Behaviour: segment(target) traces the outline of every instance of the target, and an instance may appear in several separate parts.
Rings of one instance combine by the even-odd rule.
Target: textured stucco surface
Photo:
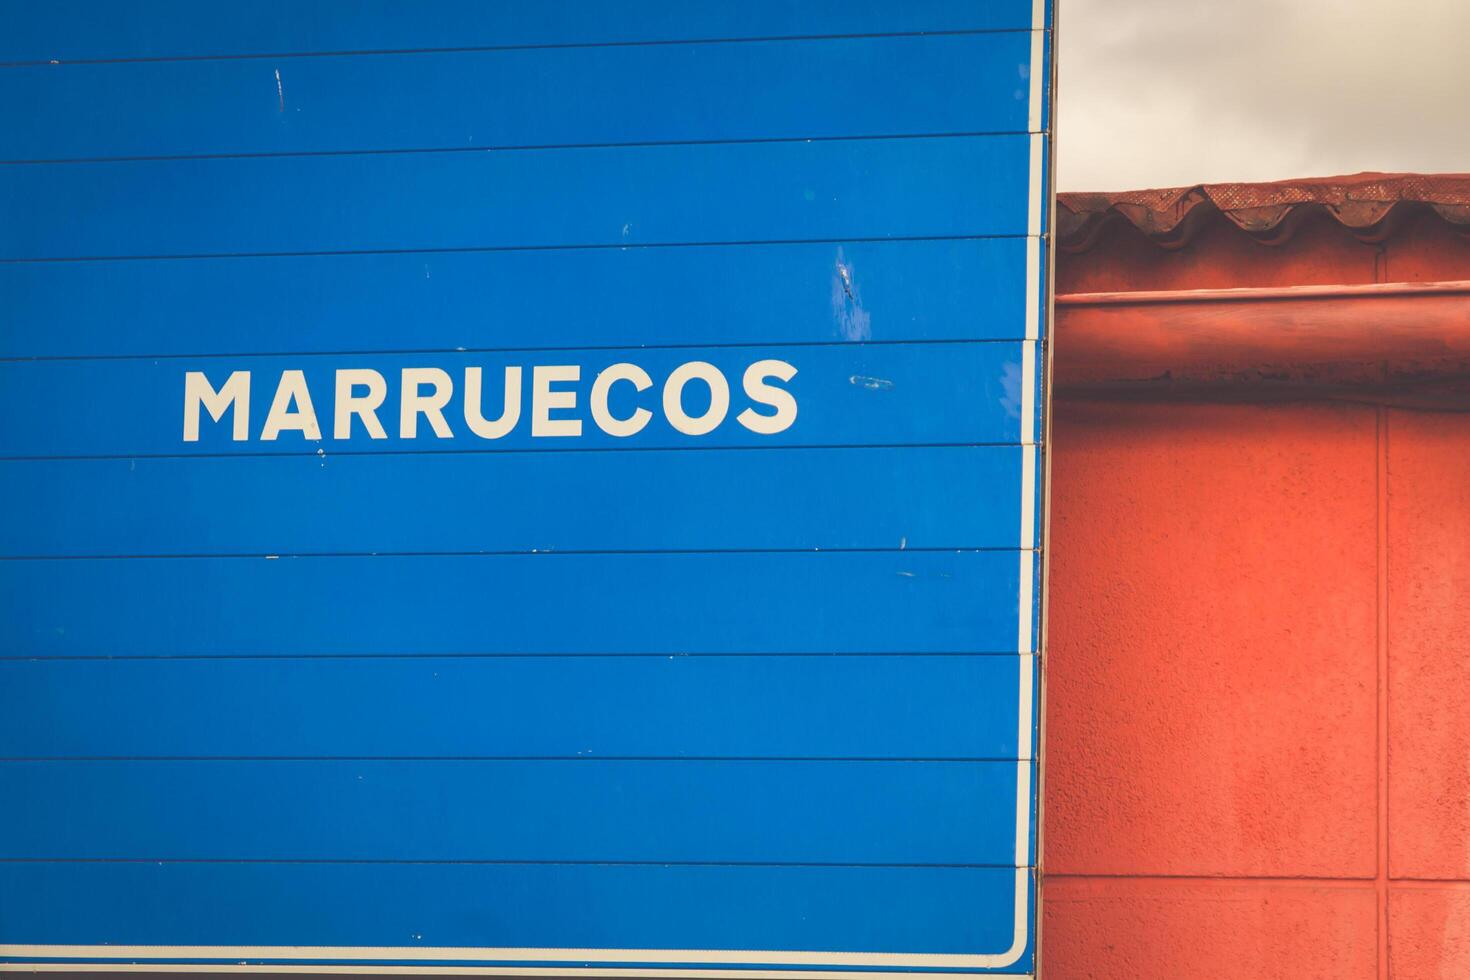
[[[1105,879],[1057,881],[1047,886],[1044,926],[1045,977],[1072,980],[1107,980],[1241,978],[1256,980],[1300,980],[1304,978],[1374,978],[1376,901],[1372,883],[1349,886],[1221,881]]]
[[[1048,980],[1301,977],[1410,979],[1470,977],[1470,416],[1324,401],[1275,404],[1107,403],[1061,399],[1054,405],[1045,816],[1044,973]]]
[[[1054,407],[1048,687],[1047,861],[1049,873],[1372,877],[1375,869],[1375,809],[1370,804],[1376,788],[1375,505],[1375,410],[1361,406],[1128,405],[1060,402]]]
[[[1391,874],[1397,878],[1458,879],[1470,878],[1470,415],[1390,412],[1388,428],[1389,620],[1389,850]]]
[[[1390,891],[1389,916],[1390,938],[1389,948],[1390,976],[1395,980],[1459,980],[1470,975],[1470,885],[1459,884],[1434,887],[1399,884]]]

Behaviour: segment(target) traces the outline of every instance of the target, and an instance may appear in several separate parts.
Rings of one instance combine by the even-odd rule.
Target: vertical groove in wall
[[[1388,760],[1388,685],[1389,681],[1388,632],[1388,489],[1389,416],[1387,407],[1379,406],[1376,411],[1376,453],[1377,559],[1376,622],[1377,689],[1377,829],[1378,978],[1385,980],[1389,978],[1388,889],[1389,863]]]

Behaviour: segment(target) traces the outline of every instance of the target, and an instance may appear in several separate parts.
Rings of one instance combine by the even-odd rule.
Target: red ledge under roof
[[[1187,244],[1197,229],[1214,216],[1222,216],[1263,244],[1276,244],[1288,239],[1304,218],[1325,213],[1363,241],[1379,241],[1393,233],[1405,217],[1430,212],[1463,233],[1470,236],[1470,174],[1362,174],[1261,183],[1202,184],[1188,187],[1107,193],[1078,192],[1057,194],[1057,247],[1073,253],[1088,250],[1109,226],[1125,220],[1163,248],[1179,248]]]

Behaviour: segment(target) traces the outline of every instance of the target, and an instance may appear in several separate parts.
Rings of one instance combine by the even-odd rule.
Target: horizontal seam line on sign
[[[131,756],[0,756],[0,763],[47,763],[180,762],[184,763],[243,762],[503,762],[643,763],[805,763],[952,764],[956,765],[993,764],[1010,766],[1033,759],[1011,757],[859,756],[718,756],[559,755],[485,756],[406,755],[394,756],[370,755],[290,755],[268,756],[228,755],[199,756],[137,755]]]
[[[1002,546],[960,546],[956,547],[908,547],[902,548],[838,547],[659,549],[551,549],[424,551],[308,551],[163,553],[138,554],[18,555],[0,555],[0,562],[175,560],[203,560],[218,559],[241,560],[284,560],[298,558],[410,558],[433,557],[552,557],[692,555],[839,554],[979,554],[986,553],[1019,554],[1037,549]]]
[[[508,45],[347,49],[327,51],[276,52],[62,59],[21,59],[0,61],[0,68],[42,67],[49,68],[76,65],[104,65],[275,59],[335,58],[351,57],[581,49],[815,41],[966,36],[997,34],[1029,34],[1038,29],[1031,26],[1014,27],[826,34],[766,35],[735,37],[656,39],[594,42],[549,42]]]
[[[861,244],[895,242],[967,241],[1012,239],[1023,240],[1031,237],[1024,232],[982,234],[888,236],[884,237],[860,236],[795,239],[754,239],[744,240],[628,243],[612,242],[507,245],[295,250],[240,252],[165,253],[153,254],[8,257],[0,257],[0,265],[130,261],[163,261],[370,255],[412,255],[589,250],[620,251],[634,249],[737,247],[832,244]]]
[[[625,141],[618,142],[495,144],[362,149],[228,151],[188,154],[145,154],[86,157],[0,158],[0,166],[33,166],[143,162],[178,162],[210,160],[300,158],[359,156],[458,154],[566,150],[658,148],[662,147],[791,144],[828,142],[890,141],[1034,135],[1030,130],[991,130],[811,136],[743,137]]]
[[[898,346],[989,344],[1006,344],[1021,345],[1038,341],[1021,337],[983,337],[979,338],[928,338],[848,341],[840,340],[800,341],[774,341],[763,343],[669,343],[638,345],[593,345],[558,347],[515,346],[501,347],[448,347],[426,348],[196,353],[137,353],[92,355],[70,354],[44,355],[0,355],[0,364],[23,364],[35,362],[145,360],[203,360],[225,358],[453,355],[493,353],[517,353],[628,352],[632,354],[648,351],[675,350],[726,350],[788,348],[858,348]]]
[[[758,452],[806,450],[983,448],[1021,447],[1035,443],[1001,442],[776,445],[686,446],[645,446],[555,447],[375,450],[327,449],[327,444],[304,444],[302,451],[280,452],[213,452],[80,454],[58,455],[0,455],[0,462],[27,461],[181,459],[256,459],[273,458],[323,461],[334,457],[417,456],[570,453],[737,452]],[[312,446],[324,450],[319,455]]]
[[[822,245],[871,245],[941,242],[1022,241],[1034,237],[1045,241],[1046,235],[1033,236],[1021,232],[1013,233],[889,236],[885,237],[857,236],[838,238],[747,240],[700,242],[598,243],[553,245],[504,245],[275,251],[232,253],[194,253],[139,255],[107,255],[63,257],[0,257],[0,264],[10,265],[103,262],[209,261],[246,259],[323,258],[365,256],[407,256],[449,254],[486,254],[506,252],[603,251],[626,251],[640,249],[747,248]]]
[[[0,662],[22,662],[38,664],[80,661],[199,661],[360,660],[500,659],[654,658],[664,660],[678,658],[858,658],[931,657],[954,658],[978,657],[991,658],[1014,658],[1036,654],[1000,650],[996,651],[952,651],[912,653],[843,651],[835,653],[787,652],[751,653],[698,652],[660,653],[575,653],[561,652],[539,653],[350,653],[288,654],[273,653],[251,654],[88,654],[54,655],[34,654],[24,655],[0,654]]]
[[[248,858],[175,858],[163,857],[113,858],[47,857],[24,858],[0,855],[0,864],[90,864],[293,865],[297,866],[322,865],[507,866],[727,867],[772,868],[853,868],[898,869],[1008,870],[1033,867],[1029,865],[968,863],[962,862],[826,862],[643,860],[464,859]]]

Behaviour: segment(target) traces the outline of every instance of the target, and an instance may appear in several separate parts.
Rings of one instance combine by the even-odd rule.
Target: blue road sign
[[[311,971],[716,977],[1031,976],[1036,971],[1036,804],[1051,78],[1050,0],[493,2],[2,2],[0,161],[0,870],[0,969]]]

